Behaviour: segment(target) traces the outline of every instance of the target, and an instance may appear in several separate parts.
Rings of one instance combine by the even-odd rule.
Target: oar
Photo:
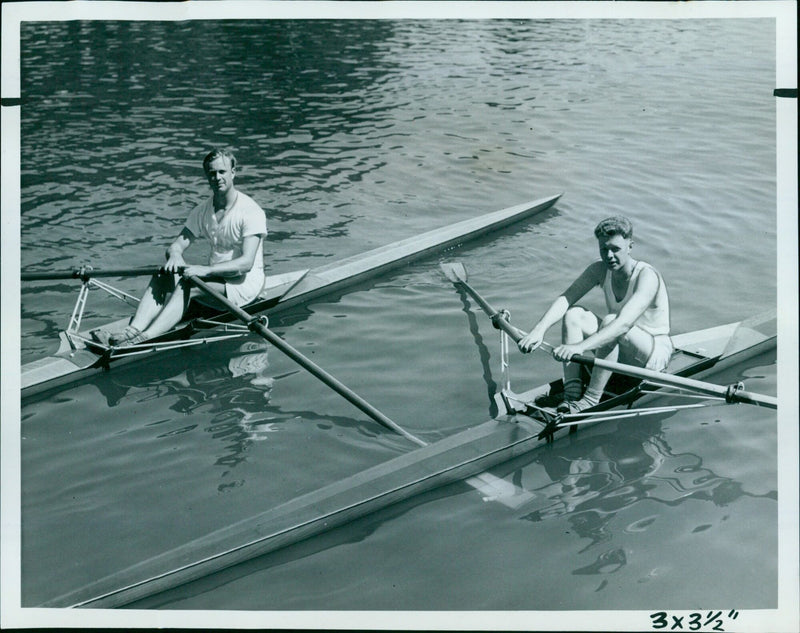
[[[116,269],[106,269],[96,270],[89,266],[81,266],[80,268],[69,271],[43,272],[30,272],[21,274],[21,281],[28,281],[58,280],[67,279],[87,279],[91,277],[115,277],[138,276],[150,276],[164,270],[162,265],[145,267]]]
[[[463,264],[457,262],[455,263],[442,263],[440,267],[449,280],[464,289],[476,302],[492,321],[494,326],[505,331],[516,343],[527,334],[510,323],[505,312],[498,311],[492,306],[476,291],[467,283],[467,271]]]
[[[421,446],[427,446],[426,442],[409,433],[330,374],[324,370],[270,330],[264,324],[258,317],[254,317],[231,302],[225,297],[196,276],[188,276],[189,280],[207,294],[221,304],[236,317],[247,325],[249,329],[262,337],[309,372],[358,408],[374,420],[389,429],[403,436]]]
[[[777,409],[777,398],[769,396],[746,391],[741,383],[724,386],[647,369],[612,361],[580,355],[573,355],[570,360],[589,367],[598,367],[608,369],[617,373],[645,380],[651,380],[672,386],[685,388],[705,395],[721,397],[730,403],[747,403]],[[548,351],[552,351],[552,346],[542,344]]]
[[[629,365],[581,355],[573,355],[570,360],[588,367],[601,367],[624,375],[647,380],[654,380],[667,385],[681,387],[706,395],[722,397],[728,402],[747,403],[777,409],[777,398],[745,391],[740,384],[724,386]],[[466,267],[459,263],[444,263],[440,266],[448,279],[463,288],[480,306],[491,319],[494,325],[507,333],[517,343],[526,333],[508,323],[506,314],[495,309],[468,284]],[[553,347],[543,342],[542,347],[547,351],[552,352]]]

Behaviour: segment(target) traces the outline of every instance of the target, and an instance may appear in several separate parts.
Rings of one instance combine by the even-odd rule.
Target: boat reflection
[[[198,351],[193,349],[165,353],[161,363],[145,363],[136,368],[120,367],[101,375],[91,382],[105,397],[110,408],[149,402],[158,406],[150,415],[157,419],[142,423],[155,431],[154,441],[200,430],[222,445],[215,450],[214,465],[224,469],[219,491],[244,485],[244,480],[231,481],[233,469],[247,460],[255,443],[266,440],[288,423],[300,420],[313,421],[316,429],[325,432],[331,430],[356,429],[358,433],[371,436],[379,434],[368,421],[354,417],[331,415],[311,409],[286,409],[271,403],[274,388],[279,382],[302,372],[300,368],[273,375],[269,359],[270,345],[262,340],[248,340],[244,342],[222,343]]]
[[[531,466],[542,466],[549,482],[532,490],[530,484],[526,488],[536,494],[536,500],[523,509],[519,519],[536,523],[565,517],[575,534],[589,543],[579,551],[585,552],[601,544],[609,544],[615,537],[612,522],[641,502],[677,506],[689,500],[710,502],[719,507],[730,505],[745,497],[777,500],[777,490],[772,490],[759,494],[746,491],[741,482],[717,474],[703,464],[703,457],[692,453],[675,453],[665,438],[663,423],[676,414],[672,413],[644,420],[609,423],[573,435],[556,447],[535,452],[524,465],[517,464],[514,472],[506,471],[517,485],[523,486],[523,479],[531,476]],[[602,574],[615,572],[626,564],[625,551],[612,548],[601,553],[594,563],[572,571],[576,574]],[[622,529],[627,533],[644,531],[659,518],[654,514],[630,522]],[[710,408],[699,415],[714,415]],[[701,526],[694,531],[701,531],[711,526]]]
[[[240,388],[249,383],[260,395],[261,400],[268,399],[272,386],[272,379],[265,374],[269,366],[267,344],[259,341],[246,341],[230,343],[219,343],[199,349],[178,349],[160,352],[159,362],[142,363],[136,366],[119,366],[80,382],[94,385],[105,398],[109,407],[118,406],[128,395],[131,390],[146,390],[150,393],[144,398],[153,399],[182,388],[192,391],[214,389],[223,382],[232,388]],[[30,401],[36,401],[35,395]]]

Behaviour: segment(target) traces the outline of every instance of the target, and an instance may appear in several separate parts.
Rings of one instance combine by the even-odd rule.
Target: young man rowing
[[[598,358],[626,363],[658,371],[664,370],[674,350],[669,336],[670,322],[668,294],[662,277],[650,264],[633,259],[630,254],[634,232],[631,223],[626,217],[616,216],[601,221],[595,229],[601,260],[590,264],[554,302],[526,336],[519,341],[518,348],[526,354],[540,346],[548,329],[562,318],[562,344],[553,350],[553,356],[564,363],[564,393],[546,397],[536,402],[541,406],[557,407],[558,412],[577,413],[598,403],[612,372],[595,367],[585,393],[580,379],[581,365],[569,362],[574,355],[593,351]],[[604,291],[608,315],[602,319],[576,303],[596,285]]]
[[[135,345],[165,333],[180,321],[188,306],[191,297],[202,295],[202,291],[190,284],[186,277],[197,276],[237,305],[244,305],[255,299],[261,290],[265,279],[263,268],[263,241],[267,233],[265,213],[255,201],[235,188],[236,160],[231,150],[215,149],[204,158],[203,168],[213,195],[192,210],[180,234],[167,250],[167,261],[163,268],[164,273],[154,276],[130,323],[121,334],[111,334],[102,330],[92,332],[97,341],[116,346]],[[184,253],[199,236],[208,239],[211,247],[207,265],[189,265],[183,258]]]

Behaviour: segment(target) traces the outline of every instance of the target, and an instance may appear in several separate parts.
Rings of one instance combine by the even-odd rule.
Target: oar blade
[[[440,268],[448,279],[449,280],[454,283],[463,283],[467,281],[468,277],[467,271],[464,265],[459,262],[445,262],[440,264]]]

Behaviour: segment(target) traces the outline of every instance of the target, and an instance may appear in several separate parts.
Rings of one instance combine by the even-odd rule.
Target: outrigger
[[[128,303],[139,300],[99,279],[132,275],[151,275],[158,270],[157,266],[124,270],[93,270],[88,266],[72,271],[50,273],[38,272],[22,273],[22,281],[37,281],[57,279],[79,279],[82,283],[78,298],[66,329],[60,333],[60,347],[54,355],[22,365],[21,388],[23,397],[87,377],[98,371],[162,351],[246,336],[249,332],[246,326],[235,323],[236,317],[228,311],[214,311],[195,303],[191,305],[185,319],[172,330],[143,344],[116,348],[95,342],[89,330],[81,329],[90,289],[100,289]],[[320,267],[270,276],[258,298],[246,307],[247,314],[268,316],[383,273],[401,265],[481,237],[549,209],[562,195],[558,194],[517,205],[456,223]],[[102,326],[110,332],[121,331],[128,322],[126,318]]]
[[[507,312],[496,310],[467,283],[466,270],[462,265],[442,264],[448,279],[471,295],[501,332],[501,364],[504,380],[498,398],[500,413],[493,419],[407,453],[230,526],[45,602],[43,607],[116,607],[130,604],[321,533],[431,489],[484,474],[486,470],[547,444],[572,431],[575,424],[588,425],[638,415],[662,415],[689,407],[707,406],[708,402],[743,402],[772,409],[777,408],[777,398],[745,391],[743,385],[721,386],[702,380],[715,373],[760,355],[774,353],[777,345],[777,324],[774,311],[739,322],[673,336],[674,354],[666,371],[643,374],[639,368],[618,364],[602,401],[573,419],[563,417],[554,422],[533,416],[536,396],[562,388],[560,379],[519,394],[512,391],[508,377],[508,340],[524,334],[510,323]],[[678,389],[681,397],[701,398],[702,402],[669,406],[651,406],[671,389]],[[245,313],[236,317],[254,323]],[[587,365],[598,361],[586,358]],[[525,490],[520,492],[525,504]]]

